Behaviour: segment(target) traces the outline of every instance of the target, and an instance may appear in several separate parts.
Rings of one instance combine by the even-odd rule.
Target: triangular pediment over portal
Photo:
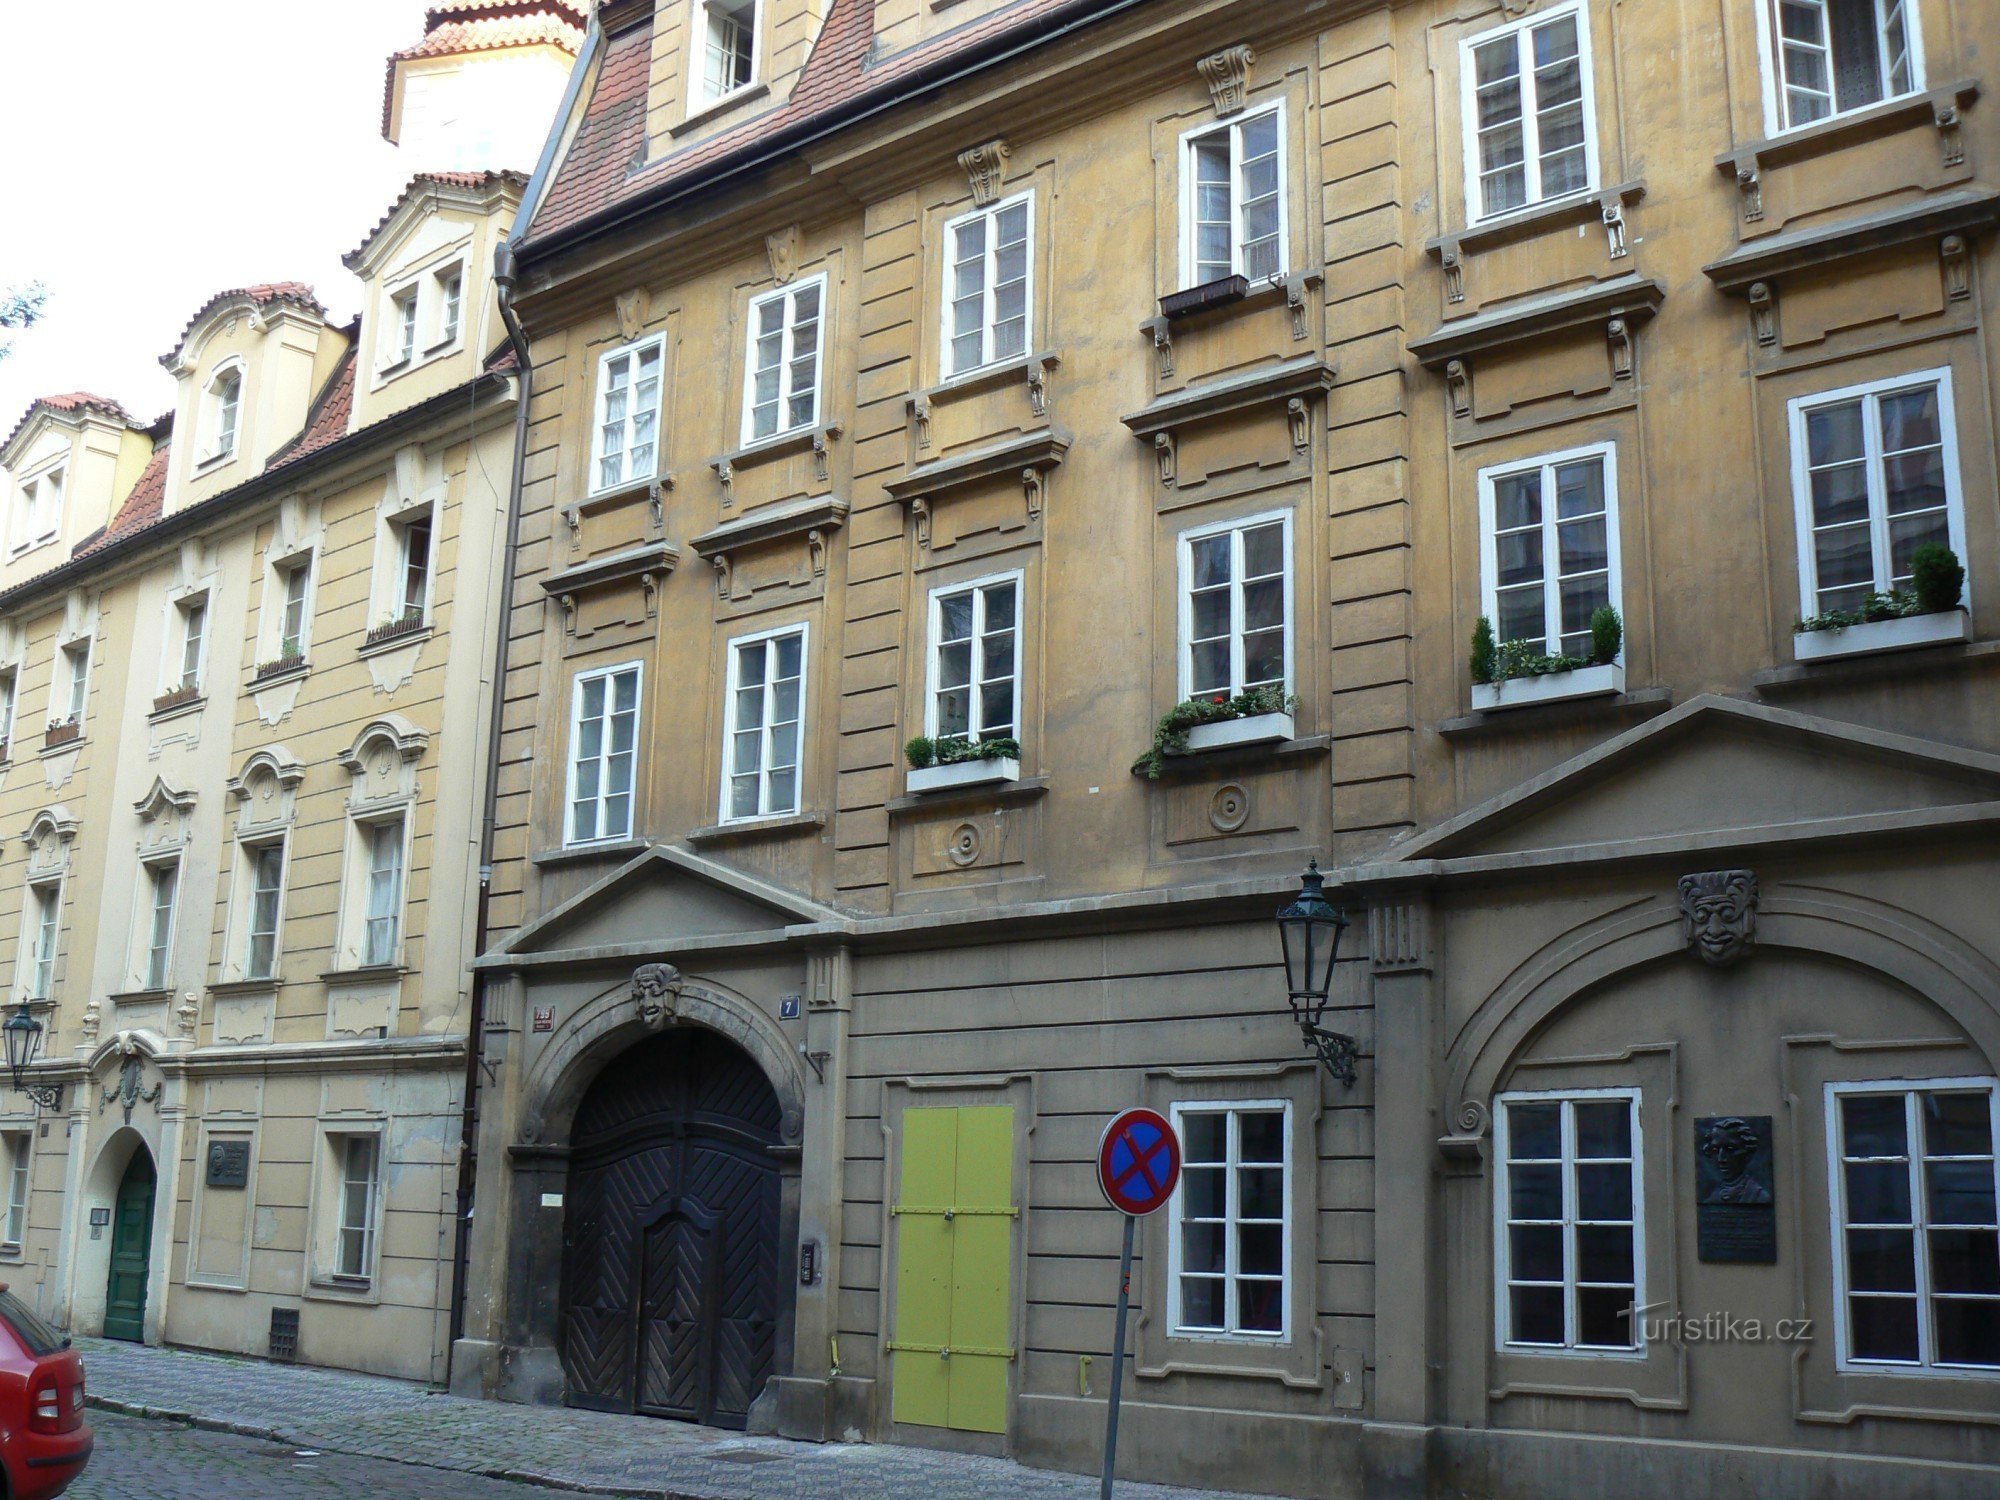
[[[1578,851],[1615,856],[1622,847],[1637,853],[1664,843],[1730,842],[1868,829],[1876,825],[1942,825],[1991,815],[2000,801],[2000,756],[1713,695],[1705,694],[1439,826],[1396,850],[1391,862],[1490,860]]]
[[[662,846],[647,850],[514,935],[499,952],[516,955],[646,944],[663,950],[731,938],[780,937],[785,929],[803,924],[841,924],[843,916],[831,908],[679,848]]]

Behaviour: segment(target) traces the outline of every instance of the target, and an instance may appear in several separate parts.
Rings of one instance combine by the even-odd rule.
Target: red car
[[[85,1378],[82,1360],[67,1337],[51,1327],[0,1283],[0,1469],[4,1469],[6,1500],[50,1500],[62,1494],[82,1472],[93,1449],[93,1434],[84,1420]]]

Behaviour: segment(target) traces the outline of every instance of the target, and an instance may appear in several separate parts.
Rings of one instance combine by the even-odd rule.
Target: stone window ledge
[[[1008,781],[989,781],[959,787],[912,793],[889,799],[884,810],[892,817],[923,811],[946,811],[975,805],[985,807],[1031,802],[1046,795],[1050,785],[1049,777],[1037,776]]]
[[[1643,181],[1635,180],[1597,189],[1581,191],[1474,222],[1429,239],[1425,244],[1426,252],[1447,266],[1457,262],[1464,254],[1477,252],[1517,239],[1524,239],[1581,222],[1599,221],[1609,214],[1622,214],[1624,207],[1645,197],[1646,189]]]
[[[149,722],[157,724],[199,712],[206,705],[206,695],[201,695],[152,709],[148,715]]]
[[[221,997],[254,996],[274,994],[283,986],[283,981],[276,976],[267,978],[241,979],[211,982],[205,987],[210,995]]]
[[[1331,735],[1317,735],[1280,741],[1236,745],[1207,750],[1194,750],[1165,758],[1158,780],[1162,782],[1199,779],[1221,772],[1276,764],[1328,755],[1332,744]]]
[[[1600,728],[1608,723],[1634,723],[1663,714],[1674,705],[1670,690],[1656,687],[1593,697],[1564,697],[1504,712],[1477,712],[1440,721],[1436,731],[1449,742],[1523,734],[1533,735],[1570,727]]]
[[[1965,80],[1890,101],[1743,144],[1714,158],[1718,171],[1741,181],[1746,169],[1754,177],[1762,168],[1830,153],[1928,117],[1941,128],[1956,128],[1946,116],[1975,102],[1981,90],[1977,80]]]
[[[1956,644],[1950,641],[1930,647],[1917,654],[1901,651],[1869,652],[1766,669],[1753,674],[1749,684],[1760,695],[1780,696],[1788,692],[1820,690],[1852,684],[1871,684],[1887,678],[1906,678],[1913,672],[1929,672],[2000,665],[2000,641],[1984,641]]]
[[[603,859],[630,859],[654,846],[642,837],[604,840],[541,850],[530,855],[531,863],[539,867],[548,868]]]
[[[726,116],[739,107],[767,98],[770,92],[768,83],[760,81],[745,85],[691,111],[679,122],[667,128],[671,137],[678,138]]]
[[[699,847],[704,845],[721,846],[770,839],[781,839],[822,830],[828,820],[823,812],[804,813],[715,824],[689,831],[685,836],[686,843]]]
[[[357,648],[357,657],[368,658],[416,645],[428,639],[435,634],[435,625],[426,623],[419,628],[405,630],[376,641],[366,641]]]
[[[310,672],[310,663],[302,657],[296,664],[268,671],[261,667],[254,672],[247,685],[250,690],[258,690],[302,678]]]

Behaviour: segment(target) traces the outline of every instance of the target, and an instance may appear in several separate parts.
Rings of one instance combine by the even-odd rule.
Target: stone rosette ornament
[[[1755,942],[1758,889],[1755,873],[1748,870],[1723,870],[1684,875],[1679,882],[1679,898],[1684,937],[1691,950],[1710,966],[1729,967],[1745,957]]]

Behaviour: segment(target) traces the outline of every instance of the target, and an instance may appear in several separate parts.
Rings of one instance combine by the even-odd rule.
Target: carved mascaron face
[[[1685,876],[1680,880],[1680,903],[1686,940],[1705,961],[1718,966],[1730,965],[1744,956],[1753,942],[1757,896],[1755,876],[1749,871],[1724,871]]]

